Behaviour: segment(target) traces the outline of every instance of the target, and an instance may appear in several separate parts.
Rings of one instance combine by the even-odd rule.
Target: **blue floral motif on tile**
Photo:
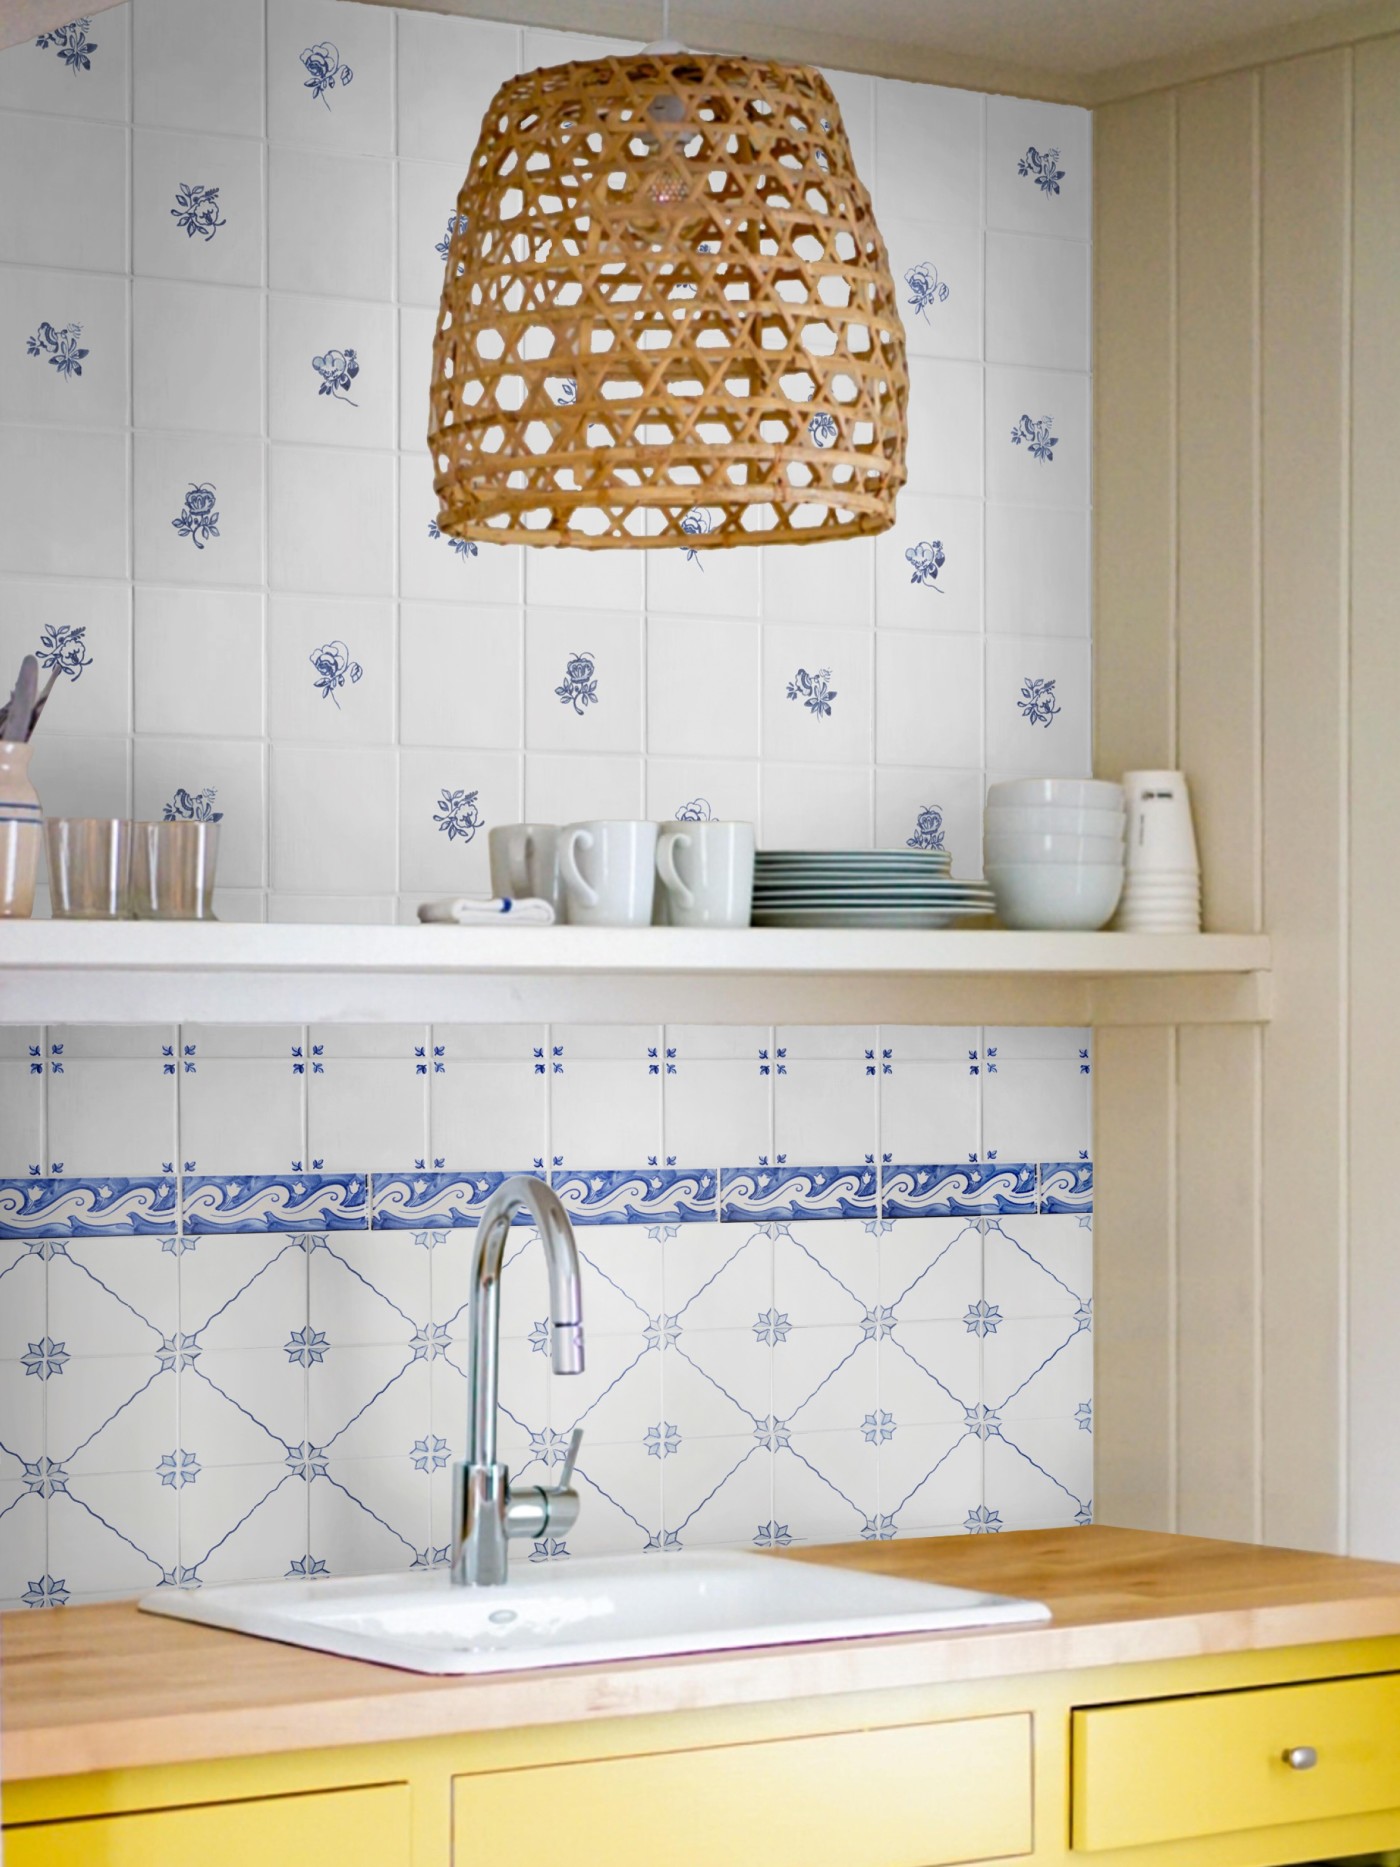
[[[680,805],[674,814],[675,820],[683,822],[708,822],[713,820],[713,813],[709,801],[701,796]]]
[[[436,244],[434,250],[445,264],[450,255],[452,241],[456,233],[466,233],[469,221],[465,215],[460,215],[454,211],[448,216],[445,234]]]
[[[945,593],[937,581],[940,572],[946,562],[946,553],[941,540],[922,540],[905,550],[905,557],[911,568],[910,583],[939,594]]]
[[[1016,705],[1031,726],[1039,725],[1048,729],[1062,710],[1055,695],[1056,680],[1052,678],[1025,677]]]
[[[162,821],[196,821],[217,823],[222,821],[224,813],[213,808],[217,793],[216,787],[207,786],[195,793],[180,787],[162,807]]]
[[[188,1233],[323,1232],[366,1229],[368,1222],[368,1188],[364,1175],[315,1173],[302,1175],[189,1176],[184,1180],[183,1229]]]
[[[760,1548],[789,1547],[794,1540],[789,1525],[770,1520],[758,1526],[752,1541],[754,1546]]]
[[[624,1170],[610,1169],[592,1171],[557,1168],[550,1173],[550,1184],[574,1225],[620,1224],[674,1224],[714,1222],[717,1211],[717,1176],[711,1171],[661,1167]]]
[[[968,1306],[963,1320],[967,1332],[981,1339],[997,1333],[1003,1319],[999,1306],[988,1302],[985,1298],[981,1298]]]
[[[449,841],[460,840],[469,844],[484,821],[478,809],[478,792],[459,789],[442,789],[433,819],[440,832],[447,835]]]
[[[1046,466],[1054,463],[1054,450],[1060,439],[1052,433],[1053,417],[1047,416],[1034,419],[1027,414],[1023,414],[1019,421],[1011,430],[1011,440],[1014,445],[1026,447],[1030,456]]]
[[[155,1469],[163,1487],[179,1490],[196,1482],[203,1467],[195,1453],[179,1448],[161,1456]]]
[[[554,400],[558,406],[573,406],[577,405],[578,385],[575,378],[565,378],[560,381],[554,395]]]
[[[917,315],[927,322],[930,307],[947,301],[950,290],[948,284],[940,279],[937,267],[925,260],[908,269],[904,275],[904,281],[910,291],[909,303]]]
[[[798,701],[817,718],[830,717],[832,713],[832,704],[838,692],[831,685],[831,669],[823,668],[810,673],[804,668],[799,668],[787,687],[787,699]]]
[[[308,75],[302,86],[310,91],[312,99],[321,101],[328,111],[331,107],[326,93],[334,90],[338,84],[343,88],[353,82],[354,72],[342,60],[338,49],[334,43],[326,40],[304,49],[300,55],[300,61]]]
[[[26,1495],[35,1495],[45,1498],[55,1495],[68,1495],[68,1475],[63,1464],[43,1455],[33,1461],[20,1460]]]
[[[363,673],[362,665],[351,658],[346,643],[336,640],[322,645],[313,651],[308,658],[315,671],[314,685],[324,698],[331,698],[338,710],[340,705],[339,692],[348,681],[353,685],[361,680]]]
[[[890,1164],[883,1168],[881,1208],[885,1218],[946,1217],[1036,1212],[1037,1174],[1034,1164],[990,1162],[953,1165]]]
[[[1093,1430],[1093,1403],[1091,1399],[1080,1403],[1076,1408],[1075,1417],[1079,1430],[1091,1434]]]
[[[26,352],[29,357],[47,360],[61,378],[66,380],[83,376],[82,362],[89,356],[89,349],[78,345],[83,326],[75,323],[58,328],[47,322],[41,322],[37,331],[26,339]]]
[[[819,448],[826,449],[835,444],[838,434],[838,428],[835,418],[827,412],[818,412],[812,416],[808,424],[808,432],[814,444]]]
[[[1030,179],[1041,192],[1047,195],[1057,195],[1061,193],[1060,184],[1065,178],[1065,171],[1059,167],[1060,154],[1057,148],[1047,148],[1041,152],[1031,145],[1018,161],[1017,172],[1019,176]]]
[[[29,1341],[20,1359],[27,1376],[36,1378],[41,1382],[46,1382],[51,1378],[62,1375],[66,1365],[71,1358],[64,1341],[55,1341],[46,1335],[36,1341]]]
[[[942,851],[945,847],[944,820],[942,810],[935,806],[924,806],[918,811],[915,832],[906,841],[906,847],[928,851]]]
[[[723,1169],[721,1173],[720,1218],[726,1222],[874,1217],[877,1211],[876,1169],[872,1166],[781,1166],[770,1168]]]
[[[474,541],[453,536],[442,532],[436,519],[428,522],[428,535],[431,540],[446,542],[451,550],[463,559],[473,558],[479,555],[478,546]]]
[[[292,1561],[286,1573],[286,1579],[309,1578],[328,1575],[328,1563],[323,1559],[316,1558],[309,1552],[303,1556]]]
[[[58,672],[75,683],[93,660],[86,643],[86,625],[50,624],[43,628],[36,658],[41,669]]]
[[[427,1227],[475,1226],[489,1198],[511,1174],[504,1172],[470,1172],[429,1171],[411,1173],[377,1173],[373,1176],[372,1229],[421,1231]],[[517,1214],[516,1223],[526,1222]]]
[[[175,1229],[176,1191],[174,1179],[121,1177],[93,1178],[42,1177],[0,1180],[0,1238],[82,1238],[166,1234]]]
[[[1047,1214],[1076,1213],[1091,1213],[1093,1209],[1093,1165],[1090,1160],[1065,1163],[1041,1163],[1039,1167],[1040,1191],[1040,1212]]]
[[[643,1442],[649,1456],[663,1460],[678,1452],[682,1443],[682,1436],[678,1427],[671,1423],[663,1421],[646,1429]]]
[[[75,74],[91,71],[91,54],[99,49],[99,42],[90,40],[87,36],[91,28],[91,18],[81,17],[69,23],[52,29],[39,35],[34,42],[35,48],[42,51],[51,49],[65,66]]]
[[[185,496],[181,512],[170,522],[180,536],[190,538],[196,549],[203,550],[207,540],[221,536],[218,528],[220,515],[216,508],[216,489],[212,483],[192,483]]]
[[[692,507],[682,517],[680,528],[683,533],[690,537],[695,538],[707,536],[712,530],[712,520],[708,511],[701,507]],[[703,571],[705,566],[700,561],[698,546],[691,546],[684,549],[685,560],[694,563]]]
[[[220,186],[182,183],[177,187],[176,206],[170,209],[171,215],[188,238],[200,237],[207,243],[213,240],[219,230],[228,223],[220,214]]]
[[[989,1534],[998,1533],[1004,1528],[1000,1512],[981,1504],[970,1510],[963,1526],[969,1534]]]
[[[344,350],[333,349],[312,358],[312,368],[321,379],[317,396],[329,396],[353,407],[359,406],[348,393],[360,371],[356,350],[348,348]]]
[[[70,1591],[66,1588],[66,1580],[44,1574],[40,1578],[28,1580],[21,1600],[24,1606],[32,1608],[61,1607],[67,1603]]]
[[[553,690],[562,705],[571,706],[576,715],[582,716],[588,706],[599,702],[595,657],[590,652],[574,652],[567,661],[564,681]]]
[[[306,1368],[323,1364],[329,1351],[329,1345],[326,1332],[316,1330],[308,1324],[291,1333],[283,1348],[289,1363]]]

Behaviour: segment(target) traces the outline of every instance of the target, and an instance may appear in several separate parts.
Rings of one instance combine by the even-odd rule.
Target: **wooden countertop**
[[[0,1616],[0,1722],[5,1780],[351,1744],[1118,1664],[1400,1634],[1400,1566],[1097,1526],[1072,1530],[855,1544],[784,1554],[781,1559],[810,1560],[1040,1599],[1054,1610],[1051,1624],[660,1659],[472,1679],[429,1677],[140,1613],[130,1601]]]

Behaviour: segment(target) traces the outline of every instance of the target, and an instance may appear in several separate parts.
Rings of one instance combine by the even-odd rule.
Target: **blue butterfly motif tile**
[[[713,1222],[717,1216],[717,1175],[711,1171],[648,1167],[644,1169],[588,1171],[556,1168],[550,1182],[574,1225],[641,1223],[645,1224]]]
[[[1093,1164],[1089,1160],[1065,1163],[1041,1163],[1039,1168],[1040,1186],[1040,1212],[1048,1214],[1071,1213],[1091,1213],[1093,1209]]]
[[[0,1238],[131,1236],[170,1233],[176,1226],[176,1188],[174,1178],[66,1178],[38,1177],[0,1180]]]
[[[412,1173],[376,1173],[373,1177],[372,1228],[421,1230],[434,1227],[475,1226],[489,1198],[511,1174],[497,1171],[470,1172],[416,1171]]]
[[[877,1175],[874,1166],[781,1166],[774,1168],[745,1168],[721,1170],[720,1217],[727,1222],[814,1219],[874,1218],[877,1211]]]
[[[886,1165],[882,1175],[882,1215],[887,1218],[922,1217],[951,1217],[1036,1212],[1037,1172],[1033,1164],[990,1162],[953,1165]]]
[[[185,1177],[183,1191],[183,1230],[188,1233],[362,1230],[368,1226],[368,1184],[364,1174],[293,1174],[228,1176],[198,1175]]]

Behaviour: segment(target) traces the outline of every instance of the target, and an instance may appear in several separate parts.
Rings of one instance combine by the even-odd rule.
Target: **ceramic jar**
[[[0,739],[0,918],[28,918],[32,913],[37,872],[43,831],[41,804],[28,776],[31,744]]]

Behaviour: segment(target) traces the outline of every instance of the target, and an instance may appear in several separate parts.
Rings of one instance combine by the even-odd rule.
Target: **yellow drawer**
[[[250,1801],[15,1826],[4,1830],[5,1867],[332,1867],[410,1867],[409,1788],[400,1784]]]
[[[763,1862],[765,1867],[936,1867],[1028,1853],[1032,1845],[1031,1717],[1018,1715],[540,1767],[454,1779],[454,1859],[460,1862],[526,1860],[540,1834],[567,1835],[568,1867],[733,1867],[736,1862]]]
[[[1086,1709],[1073,1714],[1073,1847],[1096,1851],[1400,1809],[1400,1674]],[[1316,1765],[1300,1769],[1289,1764],[1284,1753],[1304,1746],[1316,1751]]]

